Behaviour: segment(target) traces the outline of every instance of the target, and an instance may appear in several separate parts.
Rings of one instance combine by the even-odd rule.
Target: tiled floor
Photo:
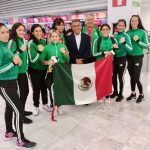
[[[56,116],[57,122],[51,122],[50,114],[42,110],[42,105],[41,108],[40,115],[37,117],[32,116],[30,117],[35,122],[31,125],[24,125],[24,130],[25,134],[29,139],[37,142],[37,146],[34,150],[150,150],[150,86],[150,69],[148,59],[149,55],[146,55],[145,58],[143,70],[141,77],[141,81],[143,82],[145,97],[145,101],[140,104],[136,104],[135,101],[130,102],[126,102],[125,99],[120,103],[117,103],[113,100],[108,99],[105,104],[102,102],[94,103],[88,106],[63,106],[64,115]],[[4,117],[4,112],[5,104],[2,98],[0,96],[0,150],[15,150],[15,140],[9,141],[4,141],[3,139],[5,130]],[[127,71],[125,78],[125,83],[124,96],[127,97],[130,93],[129,77]],[[32,91],[30,88],[30,94],[28,98],[27,107],[28,110],[32,110]]]

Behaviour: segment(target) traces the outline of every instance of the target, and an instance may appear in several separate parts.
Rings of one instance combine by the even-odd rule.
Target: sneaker
[[[39,110],[40,111],[39,107],[34,107],[33,115],[36,116],[40,115],[39,114]]]
[[[13,139],[18,137],[17,136],[17,135],[15,131],[11,131],[13,132],[6,133],[5,136],[5,138],[6,142],[8,139],[8,141]]]
[[[24,111],[24,116],[29,116],[33,114],[31,111]]]
[[[30,119],[26,117],[24,117],[23,122],[25,124],[31,124],[33,121]]]
[[[139,103],[143,101],[144,99],[144,95],[139,95],[138,100],[137,98],[136,103]]]
[[[116,102],[119,102],[124,99],[123,95],[119,95],[116,99]]]
[[[104,98],[109,98],[110,96],[109,95]]]
[[[127,96],[127,101],[129,101],[133,99],[136,99],[136,92],[135,94],[131,93],[131,94],[128,98]]]
[[[110,98],[114,98],[119,95],[115,92],[112,92],[114,93],[110,95]]]
[[[47,105],[43,105],[43,109],[48,112],[51,112],[51,107],[50,107],[46,104]]]
[[[60,107],[57,107],[57,112],[59,115],[63,115],[64,113],[62,109],[62,106],[58,106]]]
[[[33,149],[37,144],[34,142],[32,142],[26,139],[24,139],[24,141],[23,139],[21,143],[17,142],[16,148],[19,149],[25,149],[23,148],[29,149]]]

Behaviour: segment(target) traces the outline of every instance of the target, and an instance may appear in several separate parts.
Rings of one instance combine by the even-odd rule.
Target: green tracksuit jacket
[[[10,50],[14,53],[12,54],[18,54],[22,61],[22,63],[19,67],[18,65],[18,69],[19,73],[26,73],[28,68],[28,63],[27,54],[27,50],[23,51],[20,50],[21,46],[25,44],[25,40],[21,38],[16,39],[18,40],[19,48],[18,50],[17,47],[15,40],[14,42],[14,40],[10,40],[9,43]]]
[[[110,37],[106,37],[102,36],[101,38],[101,42],[99,44],[98,39],[94,42],[92,53],[93,56],[96,57],[96,60],[99,60],[105,57],[104,51],[105,52],[106,51],[110,51],[114,56],[115,53],[113,49],[113,44],[118,44],[117,43],[117,41],[114,37],[114,43],[112,41]],[[99,46],[97,45],[100,44]]]
[[[59,43],[55,43],[51,42],[49,45],[45,46],[43,53],[41,55],[40,59],[41,61],[45,61],[49,60],[48,61],[50,60],[52,56],[54,56],[58,57],[58,62],[61,63],[69,62],[69,56],[67,55],[63,55],[60,50],[61,50],[61,48],[65,49],[65,50],[68,55],[68,51],[66,47],[67,46],[63,46],[65,45]]]
[[[8,46],[8,42],[6,43],[0,41],[0,80],[12,80],[17,79],[18,75],[18,67],[13,64],[12,62],[14,55],[10,50]]]
[[[45,40],[41,39],[37,45],[33,40],[30,40],[28,43],[28,48],[29,62],[29,67],[30,67],[37,70],[47,70],[47,67],[46,66],[41,64],[40,61],[41,54],[44,53],[39,51],[38,50],[38,45],[43,45],[45,48],[46,44]]]
[[[114,34],[114,36],[118,43],[119,49],[118,48],[115,52],[115,55],[113,56],[118,57],[123,57],[127,55],[127,54],[131,54],[132,50],[132,46],[131,41],[129,35],[124,32],[118,32]],[[123,36],[125,38],[125,42],[123,43],[120,42],[120,40]]]
[[[139,56],[144,54],[143,50],[144,48],[148,48],[148,40],[147,35],[145,31],[141,29],[135,29],[127,31],[127,33],[130,37],[133,48],[133,49],[130,55],[133,56]],[[139,39],[138,41],[134,41],[133,38],[136,34],[137,35]]]

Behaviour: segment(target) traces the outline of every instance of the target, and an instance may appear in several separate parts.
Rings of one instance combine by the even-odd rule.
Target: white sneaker
[[[58,108],[57,106],[57,112],[59,115],[63,115],[64,113],[62,107],[63,106],[59,106]]]
[[[39,110],[40,111],[39,107],[34,107],[33,115],[36,116],[40,115],[39,114]]]
[[[51,108],[46,104],[47,105],[43,105],[43,109],[48,112],[51,112]]]

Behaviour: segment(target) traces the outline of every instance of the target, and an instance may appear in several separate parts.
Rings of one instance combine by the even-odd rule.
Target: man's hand
[[[76,64],[83,64],[83,59],[76,59]]]

